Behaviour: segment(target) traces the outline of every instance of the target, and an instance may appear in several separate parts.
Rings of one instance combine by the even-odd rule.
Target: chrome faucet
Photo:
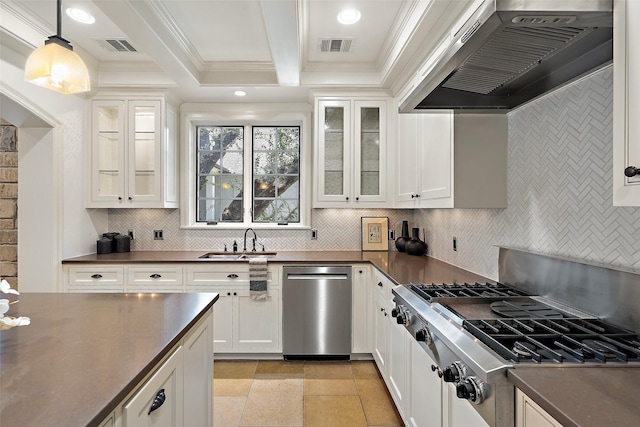
[[[253,229],[248,227],[245,231],[244,236],[243,252],[247,252],[247,243],[246,245],[247,238],[247,234],[250,230],[253,234],[252,245],[252,252],[256,252],[256,245],[257,235]]]

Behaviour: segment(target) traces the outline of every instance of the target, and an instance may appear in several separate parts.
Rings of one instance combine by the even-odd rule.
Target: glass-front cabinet
[[[316,167],[314,185],[314,207],[383,207],[386,200],[386,148],[387,126],[387,99],[350,99],[339,98],[329,99],[317,98],[316,103]]]
[[[162,98],[153,99],[92,99],[92,138],[90,154],[90,189],[87,196],[86,207],[128,207],[176,207],[177,203],[175,135],[175,111],[167,107]]]

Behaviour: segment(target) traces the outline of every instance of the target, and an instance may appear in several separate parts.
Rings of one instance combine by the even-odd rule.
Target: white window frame
[[[257,229],[310,229],[311,195],[311,179],[312,175],[311,158],[312,145],[311,134],[311,118],[312,106],[308,104],[295,104],[291,103],[273,104],[193,104],[185,103],[180,108],[180,229],[243,229],[250,227]],[[214,225],[196,221],[196,134],[196,127],[207,125],[230,125],[255,126],[300,126],[300,222],[281,225],[274,223],[252,223],[250,212],[245,212],[243,222],[220,222]],[[252,174],[253,166],[251,157],[245,155],[244,182],[245,188],[251,189]],[[252,131],[247,136],[247,128],[245,128],[245,153],[251,151]],[[251,204],[252,190],[251,195],[245,202]]]

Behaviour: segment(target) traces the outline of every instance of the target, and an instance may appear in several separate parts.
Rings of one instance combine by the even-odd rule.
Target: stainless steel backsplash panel
[[[640,332],[640,274],[597,265],[587,264],[579,261],[528,252],[511,248],[499,247],[499,282],[566,304],[607,320],[613,324]]]

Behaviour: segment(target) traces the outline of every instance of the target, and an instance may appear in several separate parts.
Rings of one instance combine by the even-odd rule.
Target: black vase
[[[415,255],[420,256],[425,254],[427,249],[426,243],[420,240],[419,236],[420,232],[420,228],[412,228],[412,238],[406,242],[405,247],[405,251],[410,255]]]
[[[405,252],[406,243],[412,239],[409,236],[409,232],[408,221],[402,221],[402,229],[401,236],[396,239],[395,241],[395,245],[398,251],[401,252]]]

